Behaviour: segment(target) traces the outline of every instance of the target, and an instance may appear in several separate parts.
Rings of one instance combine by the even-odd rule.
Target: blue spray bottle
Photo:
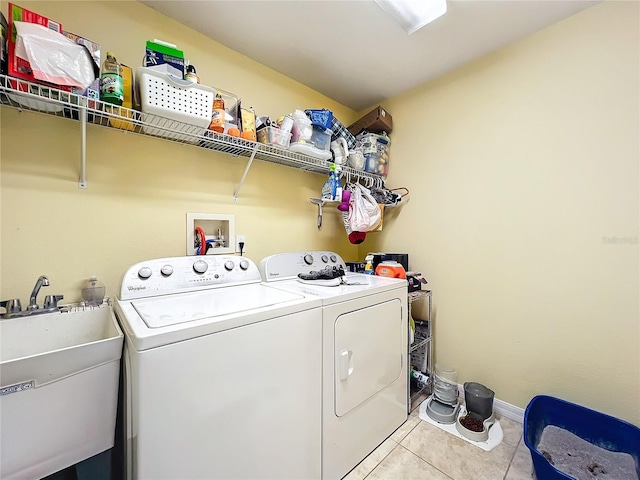
[[[335,170],[335,164],[331,164],[329,173],[329,177],[322,187],[322,198],[329,200],[334,200],[335,191],[336,187]]]
[[[332,191],[333,195],[333,200],[342,201],[342,195],[343,189],[341,181],[341,167],[335,165],[334,178],[334,187]]]

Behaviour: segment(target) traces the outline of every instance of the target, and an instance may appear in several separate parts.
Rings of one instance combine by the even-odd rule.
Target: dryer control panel
[[[121,300],[186,292],[210,288],[214,288],[251,283],[257,283],[261,281],[260,273],[255,263],[247,258],[239,256],[215,255],[217,256],[191,256],[154,259],[138,263],[129,268],[123,277],[120,295]]]
[[[260,263],[259,269],[264,281],[273,281],[293,278],[297,278],[298,274],[307,274],[312,271],[319,271],[329,266],[341,267],[346,270],[346,265],[342,258],[337,253],[328,251],[306,251],[304,252],[292,252],[277,254],[264,258]]]

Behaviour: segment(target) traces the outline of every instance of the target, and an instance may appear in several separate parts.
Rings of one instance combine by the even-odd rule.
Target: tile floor
[[[532,463],[529,451],[523,441],[523,428],[521,424],[507,418],[498,416],[504,435],[503,441],[491,451],[487,452],[420,419],[418,415],[419,399],[406,422],[344,478],[344,480],[407,480],[415,479],[426,480],[532,480]]]

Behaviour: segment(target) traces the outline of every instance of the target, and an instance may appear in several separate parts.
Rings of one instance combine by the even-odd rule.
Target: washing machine
[[[342,268],[346,271],[345,263],[337,253],[323,251],[276,254],[260,261],[260,270],[266,284],[286,292],[320,300],[322,304],[322,354],[323,360],[322,379],[322,477],[328,480],[339,479],[343,477],[407,420],[407,316],[407,280],[352,273],[337,281],[300,281],[297,275],[318,272],[328,267]]]
[[[216,256],[153,259],[133,265],[124,275],[119,299],[115,302],[114,309],[125,333],[124,362],[124,407],[122,417],[126,449],[127,477],[131,479],[318,479],[321,475],[321,421],[322,317],[320,300],[263,283],[256,264],[245,257]]]

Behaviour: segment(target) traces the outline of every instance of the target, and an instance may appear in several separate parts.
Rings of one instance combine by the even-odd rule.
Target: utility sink
[[[0,320],[0,436],[2,443],[0,462],[0,479],[41,478],[113,447],[120,365],[124,337],[110,305],[105,303],[97,307],[72,306],[64,307],[58,312],[32,315]]]
[[[41,386],[53,381],[114,360],[120,359],[123,340],[123,335],[110,308],[106,305],[96,308],[86,307],[71,307],[66,311],[8,319],[0,321],[0,385],[3,395],[6,395],[5,389],[21,382],[35,381],[35,386]]]

